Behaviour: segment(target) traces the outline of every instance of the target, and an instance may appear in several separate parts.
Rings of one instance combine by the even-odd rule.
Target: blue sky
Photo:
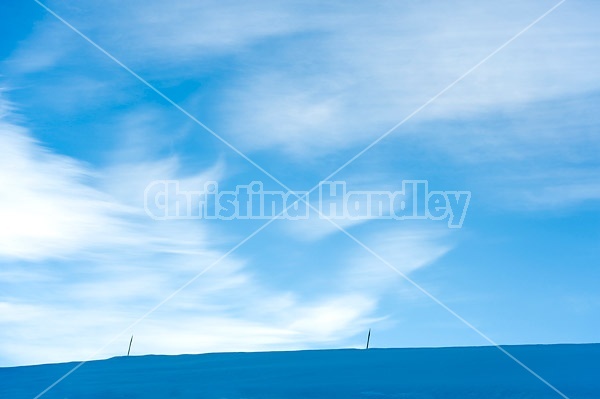
[[[324,220],[275,221],[151,315],[99,353],[95,352],[147,311],[258,228],[264,221],[151,220],[143,211],[144,188],[155,179],[176,179],[193,189],[212,179],[227,187],[258,181],[274,191],[279,186],[35,3],[14,1],[1,4],[0,79],[0,218],[0,365],[43,363],[124,354],[130,333],[135,335],[135,354],[359,347],[371,327],[373,347],[481,345],[488,343]],[[597,112],[600,90],[599,5],[591,1],[567,1],[337,175],[353,189],[398,190],[405,179],[426,180],[436,190],[469,190],[473,194],[462,229],[448,229],[446,222],[377,220],[342,224],[347,230],[498,343],[598,342],[600,304],[599,283],[600,117]],[[460,1],[449,4],[431,1],[357,4],[306,2],[68,2],[49,1],[50,8],[293,190],[308,190],[556,4],[552,1],[488,3]]]

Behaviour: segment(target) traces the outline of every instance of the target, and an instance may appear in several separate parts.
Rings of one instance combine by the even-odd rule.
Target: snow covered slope
[[[123,357],[87,363],[46,394],[44,398],[250,398],[294,399],[299,398],[382,398],[557,398],[561,397],[494,347],[471,347],[467,348],[336,350],[256,353],[229,353],[194,355]],[[505,348],[572,399],[600,398],[600,344],[509,346]],[[0,368],[0,398],[33,398],[77,363],[7,368]]]

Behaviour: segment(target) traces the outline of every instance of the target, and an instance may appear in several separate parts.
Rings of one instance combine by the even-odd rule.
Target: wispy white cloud
[[[69,31],[60,28],[60,23],[47,20],[41,23],[35,24],[26,43],[21,46],[18,46],[9,59],[3,61],[4,66],[8,75],[17,74],[33,74],[51,69],[57,67],[60,63],[78,43]]]
[[[201,79],[206,73],[204,65],[219,65],[215,57],[230,57],[230,64],[241,66],[227,77],[227,87],[219,95],[221,111],[229,117],[219,123],[220,132],[247,151],[276,149],[302,159],[317,157],[372,140],[426,101],[553,5],[549,2],[530,4],[512,2],[475,7],[466,1],[449,6],[425,2],[418,5],[388,4],[312,6],[269,2],[253,6],[219,2],[196,4],[148,2],[87,4],[79,5],[77,13],[61,4],[54,5],[58,11],[126,63],[140,69],[153,80],[170,82],[191,77]],[[591,4],[572,3],[561,7],[489,61],[418,116],[417,120],[469,118],[493,110],[511,111],[523,105],[598,89],[599,75],[592,66],[598,63],[596,35],[598,29],[588,9]],[[38,62],[35,69],[55,67],[59,59],[72,69],[74,61],[66,49],[86,44],[50,17],[39,29],[52,34],[38,34],[25,43],[11,59],[15,71],[28,72],[35,54],[55,51],[51,62]],[[89,86],[91,90],[80,90],[78,95],[102,96],[101,80],[95,84],[76,73],[64,78],[63,88],[75,87],[78,79]],[[61,46],[48,46],[48,38],[70,35],[77,40],[61,41]],[[78,65],[79,73],[91,67],[82,65]],[[468,137],[475,142],[479,139],[476,134]]]
[[[20,259],[35,260],[60,257],[109,242],[122,231],[123,227],[118,215],[125,212],[126,208],[84,183],[91,175],[82,164],[72,159],[54,154],[43,148],[21,128],[3,122],[0,126],[0,182],[3,194],[0,200],[0,217],[3,221],[3,228],[0,234],[0,256]]]
[[[445,231],[440,229],[425,229],[412,226],[391,226],[380,230],[368,236],[364,241],[366,245],[396,268],[401,273],[408,275],[417,270],[432,264],[452,249],[451,239]],[[397,292],[401,291],[404,281],[400,275],[362,248],[356,248],[350,267],[346,275],[344,286],[363,292],[383,292],[392,288]]]
[[[515,179],[506,183],[515,185],[513,192],[518,193],[518,197],[506,198],[509,206],[525,211],[545,211],[549,209],[577,207],[588,201],[600,201],[600,183],[598,170],[594,165],[583,170],[568,168],[554,170],[550,173],[542,173],[531,176],[525,179]]]
[[[418,7],[372,8],[364,14],[341,14],[334,17],[336,28],[316,41],[291,41],[286,44],[296,51],[282,50],[276,54],[294,66],[280,71],[278,63],[249,71],[229,92],[229,101],[224,102],[227,113],[239,114],[239,118],[230,118],[228,128],[239,138],[237,142],[249,150],[273,148],[304,159],[326,154],[373,140],[431,98],[551,6],[504,3],[486,7],[473,8],[464,3],[445,9],[436,4]],[[524,105],[598,89],[598,74],[589,67],[597,62],[597,43],[592,40],[598,29],[582,7],[573,6],[556,11],[482,66],[416,117],[414,121],[445,120],[449,123],[494,111],[510,112]],[[463,132],[460,142],[480,140],[476,132]],[[439,133],[443,141],[453,140],[450,132]],[[508,145],[503,151],[519,150]],[[511,18],[498,17],[511,13]],[[298,59],[306,60],[296,65]]]
[[[196,221],[156,222],[144,215],[140,193],[146,184],[156,178],[180,178],[183,184],[195,188],[207,179],[219,176],[224,170],[218,165],[194,176],[181,176],[176,158],[152,162],[128,163],[97,170],[46,148],[21,127],[6,122],[2,124],[0,183],[2,187],[1,216],[5,222],[0,249],[3,260],[0,284],[3,288],[0,303],[1,312],[0,355],[3,365],[61,361],[86,358],[138,317],[220,257],[222,253],[211,238],[211,228]],[[137,353],[169,353],[250,350],[283,348],[298,349],[347,339],[364,327],[376,310],[377,296],[352,293],[342,288],[306,300],[295,294],[293,285],[285,289],[267,288],[253,272],[247,261],[232,254],[134,329]],[[122,353],[121,340],[95,356],[103,357]]]
[[[467,1],[444,6],[426,2],[418,5],[397,4],[308,6],[293,4],[236,5],[214,1],[198,5],[151,2],[121,4],[111,3],[77,5],[79,12],[59,4],[52,6],[111,52],[153,81],[167,84],[192,78],[202,82],[212,67],[220,69],[218,57],[227,57],[230,68],[218,90],[209,94],[219,101],[214,107],[225,117],[216,121],[213,127],[245,151],[279,150],[297,160],[320,159],[325,155],[363,145],[382,134],[553,5],[550,1],[533,5],[513,2],[474,7]],[[438,120],[447,124],[495,113],[511,113],[520,108],[597,90],[600,79],[594,67],[598,62],[597,42],[592,39],[599,33],[588,4],[572,3],[563,5],[474,72],[415,118],[415,122]],[[59,67],[69,72],[59,75],[44,97],[51,97],[58,91],[64,94],[47,102],[67,113],[74,106],[102,103],[111,96],[106,91],[112,88],[112,97],[124,97],[129,88],[116,67],[110,77],[105,70],[70,56],[70,51],[83,45],[100,60],[101,54],[49,16],[38,29],[49,33],[33,35],[10,59],[12,76],[32,70],[27,65],[41,49],[58,53],[36,70]],[[525,129],[510,129],[501,137],[490,137],[479,130],[428,132],[424,134],[413,129],[406,139],[422,143],[437,142],[451,154],[458,149],[452,143],[468,144],[464,148],[483,148],[498,154],[522,154],[522,142],[532,135]],[[208,112],[195,101],[208,95],[203,88],[189,94],[187,101],[191,111],[201,116]],[[49,38],[72,35],[59,46],[48,45]],[[547,142],[545,147],[559,148],[562,144]],[[112,62],[102,58],[106,67]],[[394,136],[407,135],[400,130]]]

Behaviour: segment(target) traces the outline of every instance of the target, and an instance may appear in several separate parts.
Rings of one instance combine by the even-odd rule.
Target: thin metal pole
[[[130,352],[132,344],[133,339],[133,335],[132,334],[130,341],[128,350],[127,355],[128,357],[130,354]]]

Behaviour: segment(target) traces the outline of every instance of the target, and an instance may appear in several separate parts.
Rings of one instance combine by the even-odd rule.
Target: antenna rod
[[[132,334],[130,341],[128,350],[127,355],[128,357],[130,354],[130,352],[133,339],[133,335]]]
[[[366,349],[369,349],[369,345],[371,333],[371,329],[369,329],[367,341],[366,345]]]

